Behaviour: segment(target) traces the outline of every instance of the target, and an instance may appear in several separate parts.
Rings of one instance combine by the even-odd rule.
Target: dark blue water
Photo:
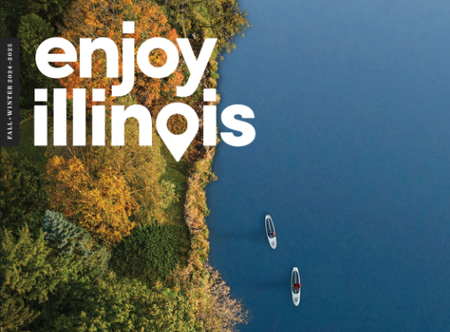
[[[237,49],[221,63],[219,90],[222,96],[221,109],[232,104],[243,104],[252,108],[257,116],[251,122],[257,130],[256,140],[245,148],[235,148],[220,143],[213,168],[220,180],[207,187],[208,204],[212,212],[208,220],[211,233],[211,263],[219,269],[230,286],[234,297],[242,300],[251,315],[250,324],[240,326],[240,331],[450,331],[450,2],[441,0],[328,0],[254,1],[242,0],[242,7],[249,12],[248,18],[253,26],[237,42]],[[294,307],[290,297],[290,273],[293,266],[298,266],[302,277],[302,299],[299,307]],[[263,217],[270,212],[276,225],[279,243],[276,250],[270,249],[264,231]]]

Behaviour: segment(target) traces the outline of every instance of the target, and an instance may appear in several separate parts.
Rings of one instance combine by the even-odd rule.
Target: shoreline
[[[212,267],[209,262],[209,255],[210,245],[208,240],[209,236],[209,231],[205,218],[210,214],[206,202],[206,185],[218,179],[211,170],[211,167],[215,153],[215,147],[207,147],[203,158],[195,162],[188,178],[188,187],[186,193],[184,206],[185,210],[185,221],[191,237],[190,252],[188,259],[187,267],[174,273],[183,278],[182,287],[188,290],[189,295],[195,297],[194,301],[198,306],[198,319],[202,321],[205,328],[212,331],[234,331],[237,324],[247,323],[248,311],[244,310],[242,302],[231,297],[230,288],[222,278],[219,272]]]

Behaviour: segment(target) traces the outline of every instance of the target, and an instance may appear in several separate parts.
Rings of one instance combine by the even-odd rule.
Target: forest
[[[21,141],[19,147],[1,147],[1,315],[0,328],[2,332],[17,331],[235,331],[238,324],[247,322],[248,313],[240,302],[231,296],[229,287],[208,261],[209,250],[205,185],[217,179],[211,167],[215,151],[214,147],[204,147],[200,130],[180,161],[176,162],[153,127],[152,146],[139,146],[139,123],[134,119],[127,120],[124,146],[110,146],[111,123],[106,121],[106,146],[92,146],[92,108],[95,104],[90,93],[95,87],[107,90],[104,105],[144,105],[155,119],[164,105],[177,101],[176,86],[186,84],[190,74],[180,51],[180,65],[174,73],[165,79],[152,79],[137,70],[133,89],[127,96],[115,98],[111,95],[111,85],[119,83],[120,78],[106,78],[105,54],[96,50],[92,57],[93,78],[79,78],[79,63],[72,63],[75,74],[59,80],[49,78],[40,73],[35,63],[36,50],[43,41],[59,35],[79,47],[79,39],[106,37],[120,44],[123,21],[135,21],[135,41],[137,46],[151,37],[162,37],[174,42],[176,38],[188,38],[197,57],[205,38],[218,38],[216,46],[196,92],[181,100],[195,109],[201,120],[203,115],[203,88],[217,88],[218,67],[224,53],[232,51],[235,47],[234,38],[240,36],[250,25],[236,0],[41,0],[6,0],[1,3],[1,36],[20,38],[20,91]],[[73,95],[68,94],[68,146],[34,146],[33,109],[35,88],[68,88],[86,88],[87,122],[87,146],[72,145],[71,114]],[[176,135],[187,130],[183,116],[175,115],[168,120],[168,129]],[[149,55],[149,62],[156,66],[164,64],[167,55],[157,49]],[[51,143],[53,121],[49,117],[49,139]],[[51,118],[53,103],[50,97],[47,103]],[[120,64],[123,57],[119,48]]]

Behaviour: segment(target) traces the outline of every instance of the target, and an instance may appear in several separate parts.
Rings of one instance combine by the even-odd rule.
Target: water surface
[[[240,326],[240,331],[406,331],[447,331],[450,324],[450,32],[450,4],[446,1],[355,0],[259,1],[241,0],[253,27],[246,31],[246,37],[237,40],[237,49],[220,64],[219,94],[223,95],[219,110],[231,104],[243,104],[252,108],[257,118],[251,121],[258,135],[251,145],[241,149],[219,144],[213,168],[220,180],[207,187],[208,205],[212,212],[208,220],[210,231],[212,265],[219,269],[230,286],[234,297],[242,300],[251,315],[249,324]],[[293,266],[299,266],[303,287],[300,307],[294,307],[290,297],[290,272]],[[272,251],[265,236],[263,220],[266,213],[271,213],[277,228],[278,248]]]

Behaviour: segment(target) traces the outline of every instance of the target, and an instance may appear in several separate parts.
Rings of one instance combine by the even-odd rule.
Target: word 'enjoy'
[[[144,41],[136,52],[134,38],[124,38],[122,48],[123,61],[122,82],[111,87],[112,97],[124,96],[132,90],[135,78],[135,53],[138,67],[146,75],[157,80],[169,76],[177,69],[179,62],[179,55],[177,47],[167,39],[156,37]],[[176,160],[180,159],[198,132],[199,120],[196,112],[187,104],[177,102],[165,106],[160,112],[156,120],[156,130]],[[48,77],[58,79],[71,75],[75,70],[67,64],[57,68],[49,63],[77,62],[77,52],[75,46],[64,38],[55,37],[45,40],[38,48],[36,54],[36,65],[41,72]],[[152,145],[152,121],[150,113],[147,108],[141,105],[134,105],[126,107],[114,104],[111,108],[111,145],[124,145],[124,127],[127,118],[134,117],[139,121],[139,145]],[[175,94],[179,97],[188,97],[196,91],[214,49],[217,39],[207,37],[197,59],[187,38],[177,38],[177,43],[190,74],[189,78],[185,86],[177,86]],[[92,53],[97,50],[103,50],[106,55],[106,78],[119,78],[119,54],[117,46],[111,39],[103,37],[93,40],[89,38],[80,38],[80,78],[92,78]],[[234,118],[238,114],[244,119],[254,119],[254,112],[246,105],[231,105],[222,112],[221,119],[226,127],[242,133],[239,137],[230,132],[221,132],[220,137],[229,145],[238,147],[250,144],[256,136],[255,128],[249,123]],[[86,146],[86,89],[73,89],[73,145]],[[54,145],[67,145],[67,89],[54,89]],[[205,105],[203,111],[203,138],[205,146],[216,146],[217,108],[213,105]],[[92,110],[92,144],[98,146],[105,145],[105,105],[93,105]],[[35,145],[47,145],[47,123],[48,113],[46,105],[35,105]],[[180,114],[187,119],[187,129],[183,134],[177,135],[171,133],[167,127],[167,121],[173,114]],[[162,67],[154,67],[149,61],[149,54],[156,49],[161,49],[166,53],[167,61]],[[105,102],[105,89],[92,89],[92,99],[96,102]],[[47,89],[35,89],[35,102],[47,102]],[[204,102],[216,102],[216,89],[204,89]],[[134,21],[123,22],[122,30],[124,34],[134,34]],[[49,53],[54,48],[62,49],[64,53]]]

